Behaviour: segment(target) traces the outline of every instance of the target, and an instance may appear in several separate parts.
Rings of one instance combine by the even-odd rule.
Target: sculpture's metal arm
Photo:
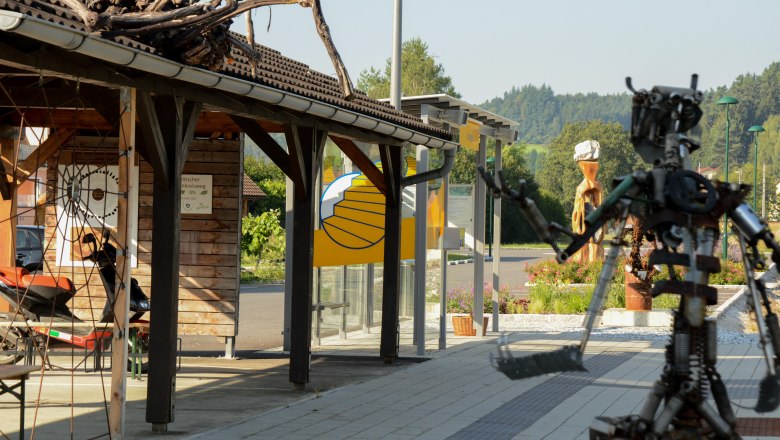
[[[759,385],[759,394],[755,409],[758,412],[767,412],[775,410],[780,404],[780,376],[777,371],[780,364],[780,321],[772,309],[763,280],[755,278],[754,269],[766,267],[763,258],[757,248],[758,241],[763,241],[772,251],[772,259],[776,264],[780,262],[780,246],[766,224],[748,205],[743,203],[729,213],[733,223],[733,229],[739,240],[748,287],[751,294],[748,298],[748,303],[754,314],[759,334],[759,344],[764,354],[767,367],[767,374],[761,381]]]
[[[529,223],[541,240],[549,244],[556,253],[556,259],[558,263],[563,263],[586,244],[608,221],[619,217],[624,207],[621,200],[631,192],[636,191],[637,186],[633,175],[626,175],[599,207],[585,218],[586,230],[581,234],[577,234],[569,229],[554,222],[549,222],[541,212],[533,200],[526,196],[526,184],[525,180],[520,179],[518,191],[508,186],[502,172],[498,172],[500,187],[482,166],[477,168],[494,197],[503,197],[517,203]],[[569,236],[572,240],[565,249],[561,251],[556,242],[556,238],[559,233]]]
[[[618,218],[618,230],[622,231],[625,226],[631,203],[630,194],[639,190],[633,175],[625,176],[598,209],[585,218],[586,230],[581,234],[577,234],[555,223],[547,221],[532,199],[525,196],[526,181],[520,180],[519,191],[508,187],[502,173],[498,173],[501,187],[480,166],[478,170],[495,197],[503,196],[519,204],[524,215],[540,238],[551,246],[556,251],[556,260],[562,264],[573,254],[587,243],[604,225],[609,219]],[[601,313],[608,288],[614,276],[617,258],[623,245],[622,234],[616,234],[602,268],[583,323],[584,331],[579,345],[562,347],[558,350],[516,358],[512,356],[505,344],[499,344],[499,357],[494,360],[495,367],[512,379],[516,379],[563,371],[584,371],[583,355],[593,327]],[[555,238],[559,232],[567,235],[573,240],[563,251],[558,248]]]

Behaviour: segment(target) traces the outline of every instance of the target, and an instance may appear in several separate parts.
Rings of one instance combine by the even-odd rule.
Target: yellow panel
[[[480,123],[469,119],[465,126],[461,126],[459,132],[460,141],[460,145],[471,150],[478,151],[479,147],[479,141]]]
[[[332,240],[324,230],[316,230],[314,237],[314,267],[375,263],[381,263],[384,259],[384,239],[374,245],[364,249],[350,249]],[[403,218],[402,222],[401,241],[401,259],[414,259],[414,240],[415,236],[414,223],[414,218]]]

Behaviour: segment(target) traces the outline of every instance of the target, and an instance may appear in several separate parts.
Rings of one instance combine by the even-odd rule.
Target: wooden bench
[[[24,420],[25,410],[25,383],[31,372],[39,371],[40,367],[36,366],[20,365],[0,365],[0,395],[8,393],[14,396],[20,403],[20,424],[19,439],[24,440],[25,428]],[[14,385],[6,385],[4,381],[19,381]],[[19,392],[14,391],[19,388]]]

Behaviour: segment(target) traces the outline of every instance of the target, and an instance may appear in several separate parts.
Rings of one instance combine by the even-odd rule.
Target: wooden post
[[[147,395],[146,421],[152,424],[152,431],[158,433],[167,432],[168,424],[174,421],[175,411],[176,361],[178,321],[179,276],[181,208],[181,176],[193,135],[198,116],[202,108],[201,103],[185,102],[181,99],[169,96],[157,96],[155,102],[147,101],[148,109],[155,108],[154,114],[144,120],[148,126],[143,129],[156,133],[149,139],[156,139],[160,159],[154,168],[152,259],[149,364]]]
[[[382,311],[382,322],[380,342],[380,355],[386,363],[391,363],[398,357],[399,315],[400,275],[401,225],[401,161],[401,148],[384,145],[380,145],[380,151],[387,189],[385,215],[384,260]]]
[[[9,267],[15,267],[15,233],[17,220],[16,213],[17,209],[14,173],[13,167],[16,157],[14,153],[14,140],[11,138],[4,138],[0,140],[0,171],[4,172],[2,178],[0,196],[0,243],[4,243],[0,248],[0,266]],[[3,300],[0,300],[0,312],[11,312],[10,304]]]
[[[290,347],[289,381],[298,389],[303,389],[309,380],[313,287],[313,240],[315,221],[314,204],[320,197],[315,191],[317,174],[327,134],[316,129],[287,125],[285,131],[290,157],[293,181],[295,185],[293,208],[294,214],[294,233],[292,249],[292,271],[295,275],[292,280]]]
[[[116,263],[117,273],[120,281],[116,285],[114,311],[114,327],[112,341],[112,366],[111,397],[109,417],[110,436],[112,440],[124,438],[126,399],[126,373],[128,357],[129,315],[129,297],[126,287],[131,285],[131,274],[130,259],[128,254],[132,219],[129,213],[129,195],[134,185],[131,179],[135,155],[135,130],[136,110],[135,89],[121,88],[120,95],[119,164],[118,168],[119,180],[118,216],[116,240],[118,248]]]

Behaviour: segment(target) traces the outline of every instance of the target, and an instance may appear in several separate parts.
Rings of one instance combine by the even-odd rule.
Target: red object
[[[625,274],[625,304],[626,310],[633,311],[648,311],[652,310],[652,295],[650,290],[651,286],[650,283],[641,280],[634,276],[632,272],[626,271]]]

